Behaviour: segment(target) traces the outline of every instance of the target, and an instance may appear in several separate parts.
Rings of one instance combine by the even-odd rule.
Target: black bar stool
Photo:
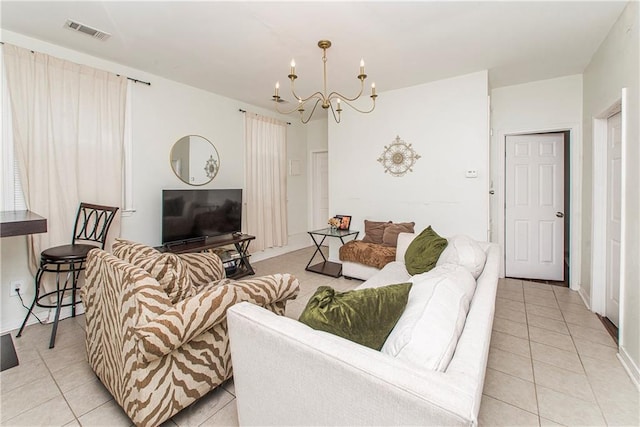
[[[61,308],[71,306],[72,316],[75,317],[76,295],[80,273],[85,269],[85,263],[88,252],[97,247],[104,248],[109,228],[119,207],[112,207],[81,203],[77,213],[71,244],[53,247],[42,251],[40,265],[35,277],[35,297],[16,337],[20,337],[29,317],[32,313],[35,306],[56,309],[49,348],[54,348],[55,340]],[[40,283],[44,273],[56,273],[56,290],[40,294]],[[64,295],[67,290],[71,291],[71,301],[63,304]],[[56,295],[56,302],[53,306],[49,296]],[[60,276],[66,273],[66,277],[62,281]]]

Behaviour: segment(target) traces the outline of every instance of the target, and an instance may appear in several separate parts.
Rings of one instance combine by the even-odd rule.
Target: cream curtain
[[[49,232],[29,236],[29,261],[33,272],[39,263],[40,252],[48,247],[70,243],[74,220],[80,201],[120,207],[122,202],[123,148],[125,109],[127,81],[124,77],[4,43],[3,56],[11,104],[15,150],[27,208],[47,218]],[[119,215],[112,226],[110,235],[119,236]]]
[[[260,251],[272,247],[286,246],[288,237],[287,222],[286,151],[286,124],[271,118],[261,116],[247,112],[245,116],[245,144],[246,222],[247,232],[257,237],[250,247],[252,252]]]

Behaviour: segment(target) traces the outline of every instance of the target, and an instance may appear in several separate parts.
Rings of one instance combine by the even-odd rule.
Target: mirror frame
[[[216,177],[219,172],[220,168],[220,157],[218,152],[214,144],[210,140],[200,135],[191,134],[183,136],[173,143],[169,155],[169,163],[172,170],[175,176],[182,182],[191,186],[201,186],[205,185],[209,183]],[[186,181],[182,178],[176,169],[174,163],[173,154],[177,144],[184,140],[186,138],[190,138],[192,137],[196,137],[200,138],[207,143],[210,144],[213,150],[209,158],[205,160],[205,168],[204,166],[205,172],[211,160],[217,162],[217,167],[214,174],[204,182],[200,183],[194,183]]]

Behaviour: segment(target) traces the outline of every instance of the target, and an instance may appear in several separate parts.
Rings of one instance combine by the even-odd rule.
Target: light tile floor
[[[485,426],[531,426],[640,425],[639,395],[616,356],[616,346],[595,315],[587,310],[577,293],[564,288],[513,279],[502,279],[499,284],[493,333],[479,420]],[[132,424],[87,365],[84,345],[84,316],[61,321],[55,349],[47,349],[51,325],[33,325],[28,327],[21,338],[14,340],[20,362],[19,366],[0,373],[0,425],[127,426]],[[360,285],[360,281],[328,277],[304,271],[313,248],[307,248],[253,264],[258,275],[289,271],[299,277],[302,287],[298,299],[288,304],[286,316],[297,318],[317,286],[328,285],[340,290],[348,290]],[[164,426],[238,426],[234,387],[232,379],[207,395],[166,422]]]

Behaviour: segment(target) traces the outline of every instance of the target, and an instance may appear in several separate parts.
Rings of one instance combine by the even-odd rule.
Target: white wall
[[[361,238],[364,232],[364,219],[400,222],[414,221],[417,233],[430,225],[441,235],[466,234],[480,241],[487,241],[488,215],[489,144],[488,139],[488,73],[484,71],[403,89],[380,93],[375,111],[370,114],[355,113],[346,106],[339,125],[329,118],[329,202],[330,214],[352,214],[352,228],[361,230]],[[416,163],[413,171],[401,177],[390,176],[377,160],[396,136],[410,144],[421,157]],[[466,169],[478,170],[478,178],[465,178]],[[338,258],[334,248],[332,259]]]
[[[314,224],[314,213],[312,209],[313,203],[312,196],[313,198],[312,155],[313,152],[317,152],[328,151],[328,123],[326,115],[324,118],[313,120],[307,124],[307,147],[308,151],[307,156],[307,166],[306,171],[308,190],[308,198],[307,205],[309,208],[307,214],[307,222],[310,229],[316,228],[316,224]]]
[[[624,200],[622,272],[620,335],[620,355],[638,383],[640,378],[640,291],[640,201],[640,135],[638,119],[640,115],[639,104],[640,85],[639,54],[639,22],[638,2],[629,2],[621,15],[598,50],[594,55],[584,73],[584,144],[583,148],[585,169],[583,185],[583,217],[582,237],[584,244],[582,278],[582,283],[588,292],[592,292],[590,264],[591,256],[591,236],[593,225],[591,213],[593,182],[589,167],[593,164],[593,124],[592,119],[599,116],[620,98],[622,89],[627,88],[628,95],[625,114],[628,119],[623,132],[626,136],[626,144],[623,150],[625,156],[624,167],[627,173],[623,176]]]
[[[508,134],[562,130],[571,130],[571,139],[570,143],[572,180],[569,190],[574,198],[580,195],[581,146],[582,100],[582,75],[574,75],[494,89],[491,92],[491,126],[493,133],[491,140],[491,177],[495,193],[491,199],[491,241],[503,244],[504,235],[500,225],[504,223],[504,211],[498,208],[504,205],[504,137]],[[575,231],[575,238],[571,248],[572,284],[576,279],[576,287],[579,280],[580,224],[581,204],[572,202],[571,213],[571,229]]]
[[[239,108],[270,116],[278,116],[272,112],[153,75],[41,41],[3,30],[2,41],[58,57],[151,82],[151,86],[134,83],[132,93],[133,190],[134,212],[125,214],[122,220],[121,237],[153,245],[161,244],[161,190],[165,188],[190,188],[176,177],[169,164],[169,153],[174,142],[186,135],[200,135],[211,141],[217,148],[220,158],[220,171],[212,182],[199,188],[244,188],[244,117]],[[26,282],[25,301],[29,304],[33,297],[33,279],[26,267],[26,237],[2,239],[0,251],[2,270],[0,274],[0,332],[18,327],[26,312],[20,305],[16,297],[9,297],[9,282],[18,278]],[[307,245],[307,179],[305,174],[288,178],[289,248],[268,250],[256,255],[256,259]],[[288,120],[292,122],[287,131],[287,156],[305,161],[306,171],[306,128],[288,117],[279,116],[281,120]]]
[[[309,151],[320,151],[328,149],[328,117],[323,117],[325,118],[310,121],[307,125],[307,146]]]

